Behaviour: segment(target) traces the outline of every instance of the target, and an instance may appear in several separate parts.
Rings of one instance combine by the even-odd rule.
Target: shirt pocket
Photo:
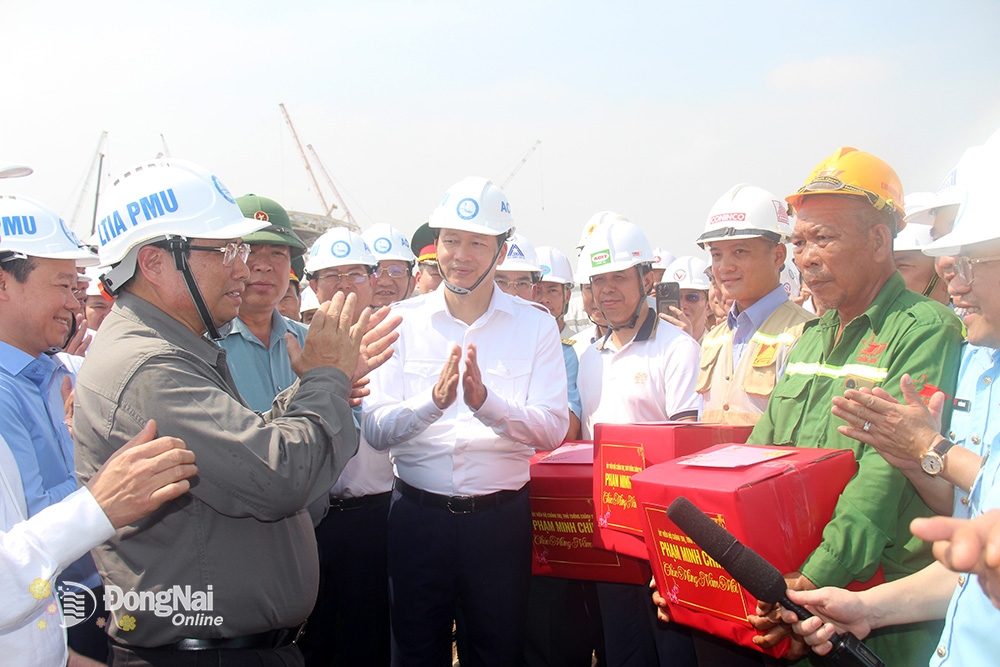
[[[720,344],[703,347],[699,362],[699,374],[696,386],[695,391],[702,394],[710,388],[714,371],[719,359],[723,345]]]
[[[781,382],[777,383],[770,398],[770,402],[775,404],[772,408],[769,404],[769,409],[775,417],[773,424],[773,435],[771,444],[778,445],[795,445],[803,421],[806,417],[809,393],[813,378],[809,376],[801,375],[790,376],[786,375]]]
[[[495,393],[509,401],[522,405],[526,404],[528,389],[531,377],[532,364],[531,360],[496,360],[484,362],[481,370],[483,381],[488,390]]]
[[[406,397],[414,396],[434,386],[437,381],[446,362],[445,360],[429,360],[411,359],[405,361],[402,368],[404,385],[406,389]]]
[[[778,361],[775,355],[771,355],[770,363],[759,364],[752,360],[743,381],[743,388],[746,393],[759,397],[766,398],[773,393],[778,379]]]

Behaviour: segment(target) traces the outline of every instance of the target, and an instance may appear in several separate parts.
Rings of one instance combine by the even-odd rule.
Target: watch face
[[[920,462],[922,468],[927,474],[936,476],[942,472],[944,466],[942,457],[936,452],[928,452],[923,455]]]

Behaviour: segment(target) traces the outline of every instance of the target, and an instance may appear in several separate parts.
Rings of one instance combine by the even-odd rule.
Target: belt
[[[489,509],[493,509],[526,493],[528,489],[528,483],[516,490],[503,490],[488,494],[475,496],[469,495],[449,496],[432,493],[413,487],[399,478],[395,478],[394,487],[401,495],[417,502],[424,506],[445,509],[454,514],[467,514]]]
[[[388,501],[391,496],[391,492],[383,492],[385,493],[374,494],[351,498],[336,498],[331,496],[329,500],[331,511],[345,511],[360,508],[372,504],[376,504],[382,501]]]
[[[133,651],[140,652],[145,650],[170,651],[232,650],[237,649],[278,649],[296,643],[304,633],[306,622],[299,626],[294,628],[272,630],[256,634],[230,638],[185,638],[172,643],[148,649],[126,645],[115,641],[118,645]]]

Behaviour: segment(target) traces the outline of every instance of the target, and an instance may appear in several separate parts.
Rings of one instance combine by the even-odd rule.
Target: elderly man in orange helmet
[[[775,388],[765,412],[748,441],[752,443],[853,450],[860,469],[842,493],[819,547],[786,579],[791,589],[803,589],[868,581],[877,575],[891,581],[915,572],[933,561],[929,545],[910,535],[911,519],[932,514],[909,481],[873,448],[841,434],[836,427],[843,423],[831,413],[832,399],[850,389],[881,387],[901,400],[900,379],[908,373],[925,401],[938,390],[954,394],[962,338],[961,323],[945,306],[908,290],[893,261],[893,239],[903,225],[903,191],[898,177],[890,166],[876,156],[845,146],[817,166],[797,193],[787,197],[797,216],[792,239],[795,260],[805,284],[825,313],[809,323],[787,361],[786,372]],[[888,664],[921,664],[933,651],[938,632],[924,623],[875,631],[865,642]],[[784,627],[775,625],[776,611],[765,605],[752,621],[763,634],[756,639],[760,645],[771,645],[784,635]],[[868,430],[860,422],[853,427]]]

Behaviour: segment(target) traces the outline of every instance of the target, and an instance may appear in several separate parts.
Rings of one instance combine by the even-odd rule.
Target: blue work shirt
[[[1000,612],[981,589],[978,575],[965,574],[958,577],[958,586],[950,601],[941,638],[929,664],[933,667],[948,665],[962,666],[995,664],[1000,651]],[[990,449],[997,444],[993,439],[982,451],[987,458],[973,485],[969,506],[973,517],[990,510],[1000,509],[1000,456],[990,456]]]
[[[573,345],[563,342],[562,347],[567,374],[568,388],[567,395],[570,410],[579,418],[582,418],[582,405],[577,383],[577,379],[579,367],[579,359]]]
[[[69,374],[64,365],[46,353],[35,357],[0,340],[0,431],[14,456],[20,474],[29,517],[62,500],[77,490],[72,439],[65,423],[65,414],[61,392],[62,378]],[[101,584],[90,554],[86,554],[63,571],[58,580],[78,582],[93,588]]]
[[[948,436],[950,440],[980,455],[985,455],[986,444],[994,441],[1000,434],[1000,413],[991,411],[995,400],[992,395],[992,386],[1000,377],[1000,351],[992,348],[966,344],[963,351]],[[953,515],[958,518],[970,518],[969,494],[956,486]]]
[[[779,284],[776,288],[743,311],[738,311],[738,305],[734,303],[727,317],[727,323],[731,332],[735,329],[733,337],[732,360],[734,373],[742,355],[754,334],[773,312],[787,300],[788,296],[783,286]]]
[[[239,318],[232,321],[228,333],[219,343],[226,351],[227,362],[238,390],[249,407],[258,412],[269,411],[275,396],[295,382],[298,376],[292,371],[287,352],[287,345],[284,337],[286,333],[294,334],[300,345],[304,344],[307,327],[283,317],[276,309],[272,312],[270,341],[267,347],[255,336]]]

